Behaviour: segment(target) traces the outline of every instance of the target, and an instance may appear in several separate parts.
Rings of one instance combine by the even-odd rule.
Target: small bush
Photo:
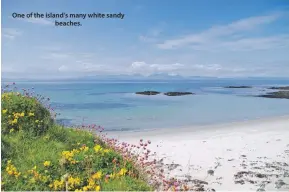
[[[53,122],[49,110],[42,105],[36,98],[27,96],[16,92],[6,92],[2,94],[2,117],[1,122],[2,128],[1,133],[6,134],[10,132],[22,130],[26,132],[31,133],[34,135],[40,135],[46,132]]]

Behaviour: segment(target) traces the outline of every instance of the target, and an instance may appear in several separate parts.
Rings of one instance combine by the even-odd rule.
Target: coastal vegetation
[[[55,121],[57,114],[51,107],[49,103],[50,99],[34,93],[34,90],[25,90],[19,91],[14,84],[2,89],[1,104],[2,109],[1,130],[1,189],[7,191],[31,191],[35,190],[40,191],[129,191],[176,190],[179,188],[186,189],[185,186],[181,186],[176,180],[167,178],[164,175],[163,170],[157,167],[157,159],[149,158],[151,152],[147,147],[152,142],[140,140],[139,145],[132,145],[113,139],[107,138],[103,132],[103,128],[95,125],[84,125],[72,127],[66,127],[56,124]]]

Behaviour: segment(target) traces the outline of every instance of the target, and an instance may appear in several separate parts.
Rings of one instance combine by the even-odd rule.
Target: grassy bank
[[[148,161],[149,151],[142,147],[148,145],[143,143],[139,146],[130,146],[129,144],[119,143],[115,140],[106,138],[100,133],[96,135],[96,131],[101,129],[96,126],[89,126],[74,128],[63,127],[55,123],[55,113],[49,104],[49,100],[39,95],[23,90],[20,94],[15,87],[11,88],[7,87],[2,91],[1,102],[1,111],[2,115],[1,124],[1,177],[1,184],[2,190],[7,190],[11,191],[18,190],[44,190],[49,191],[53,190],[60,191],[101,191],[105,190],[110,191],[114,190],[123,191],[131,190],[142,191],[154,190],[159,184],[160,179],[165,176],[159,175],[156,179],[157,172],[153,166],[157,161]],[[141,150],[141,153],[135,153],[136,150]]]

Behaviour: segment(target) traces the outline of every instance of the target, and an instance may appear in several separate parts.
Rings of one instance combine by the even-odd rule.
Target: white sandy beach
[[[168,176],[191,181],[196,179],[204,181],[204,188],[207,189],[211,188],[217,191],[285,191],[289,191],[289,115],[277,118],[265,119],[220,125],[199,127],[178,128],[166,130],[162,129],[158,130],[144,132],[128,133],[123,132],[119,133],[112,133],[113,137],[132,144],[137,144],[140,139],[151,140],[150,151],[156,152],[156,156],[159,160],[163,158],[163,165],[167,167],[166,172]]]

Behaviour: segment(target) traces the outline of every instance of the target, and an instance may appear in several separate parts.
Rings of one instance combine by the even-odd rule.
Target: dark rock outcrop
[[[209,170],[207,171],[208,175],[214,175],[214,170]]]
[[[274,98],[289,99],[289,91],[277,91],[279,92],[274,92],[263,95],[259,95],[258,97],[273,98]]]
[[[136,92],[136,94],[147,95],[155,95],[160,94],[160,92],[154,91],[145,91],[141,92]]]
[[[191,95],[195,93],[189,92],[167,92],[165,93],[164,94],[164,95],[171,96],[178,96],[187,95]]]
[[[284,90],[289,90],[289,86],[286,86],[282,87],[271,87],[267,89],[271,89]]]
[[[226,86],[223,88],[252,88],[252,86]]]
[[[283,185],[287,185],[286,184],[283,180],[279,180],[275,182],[275,188],[280,189]]]

